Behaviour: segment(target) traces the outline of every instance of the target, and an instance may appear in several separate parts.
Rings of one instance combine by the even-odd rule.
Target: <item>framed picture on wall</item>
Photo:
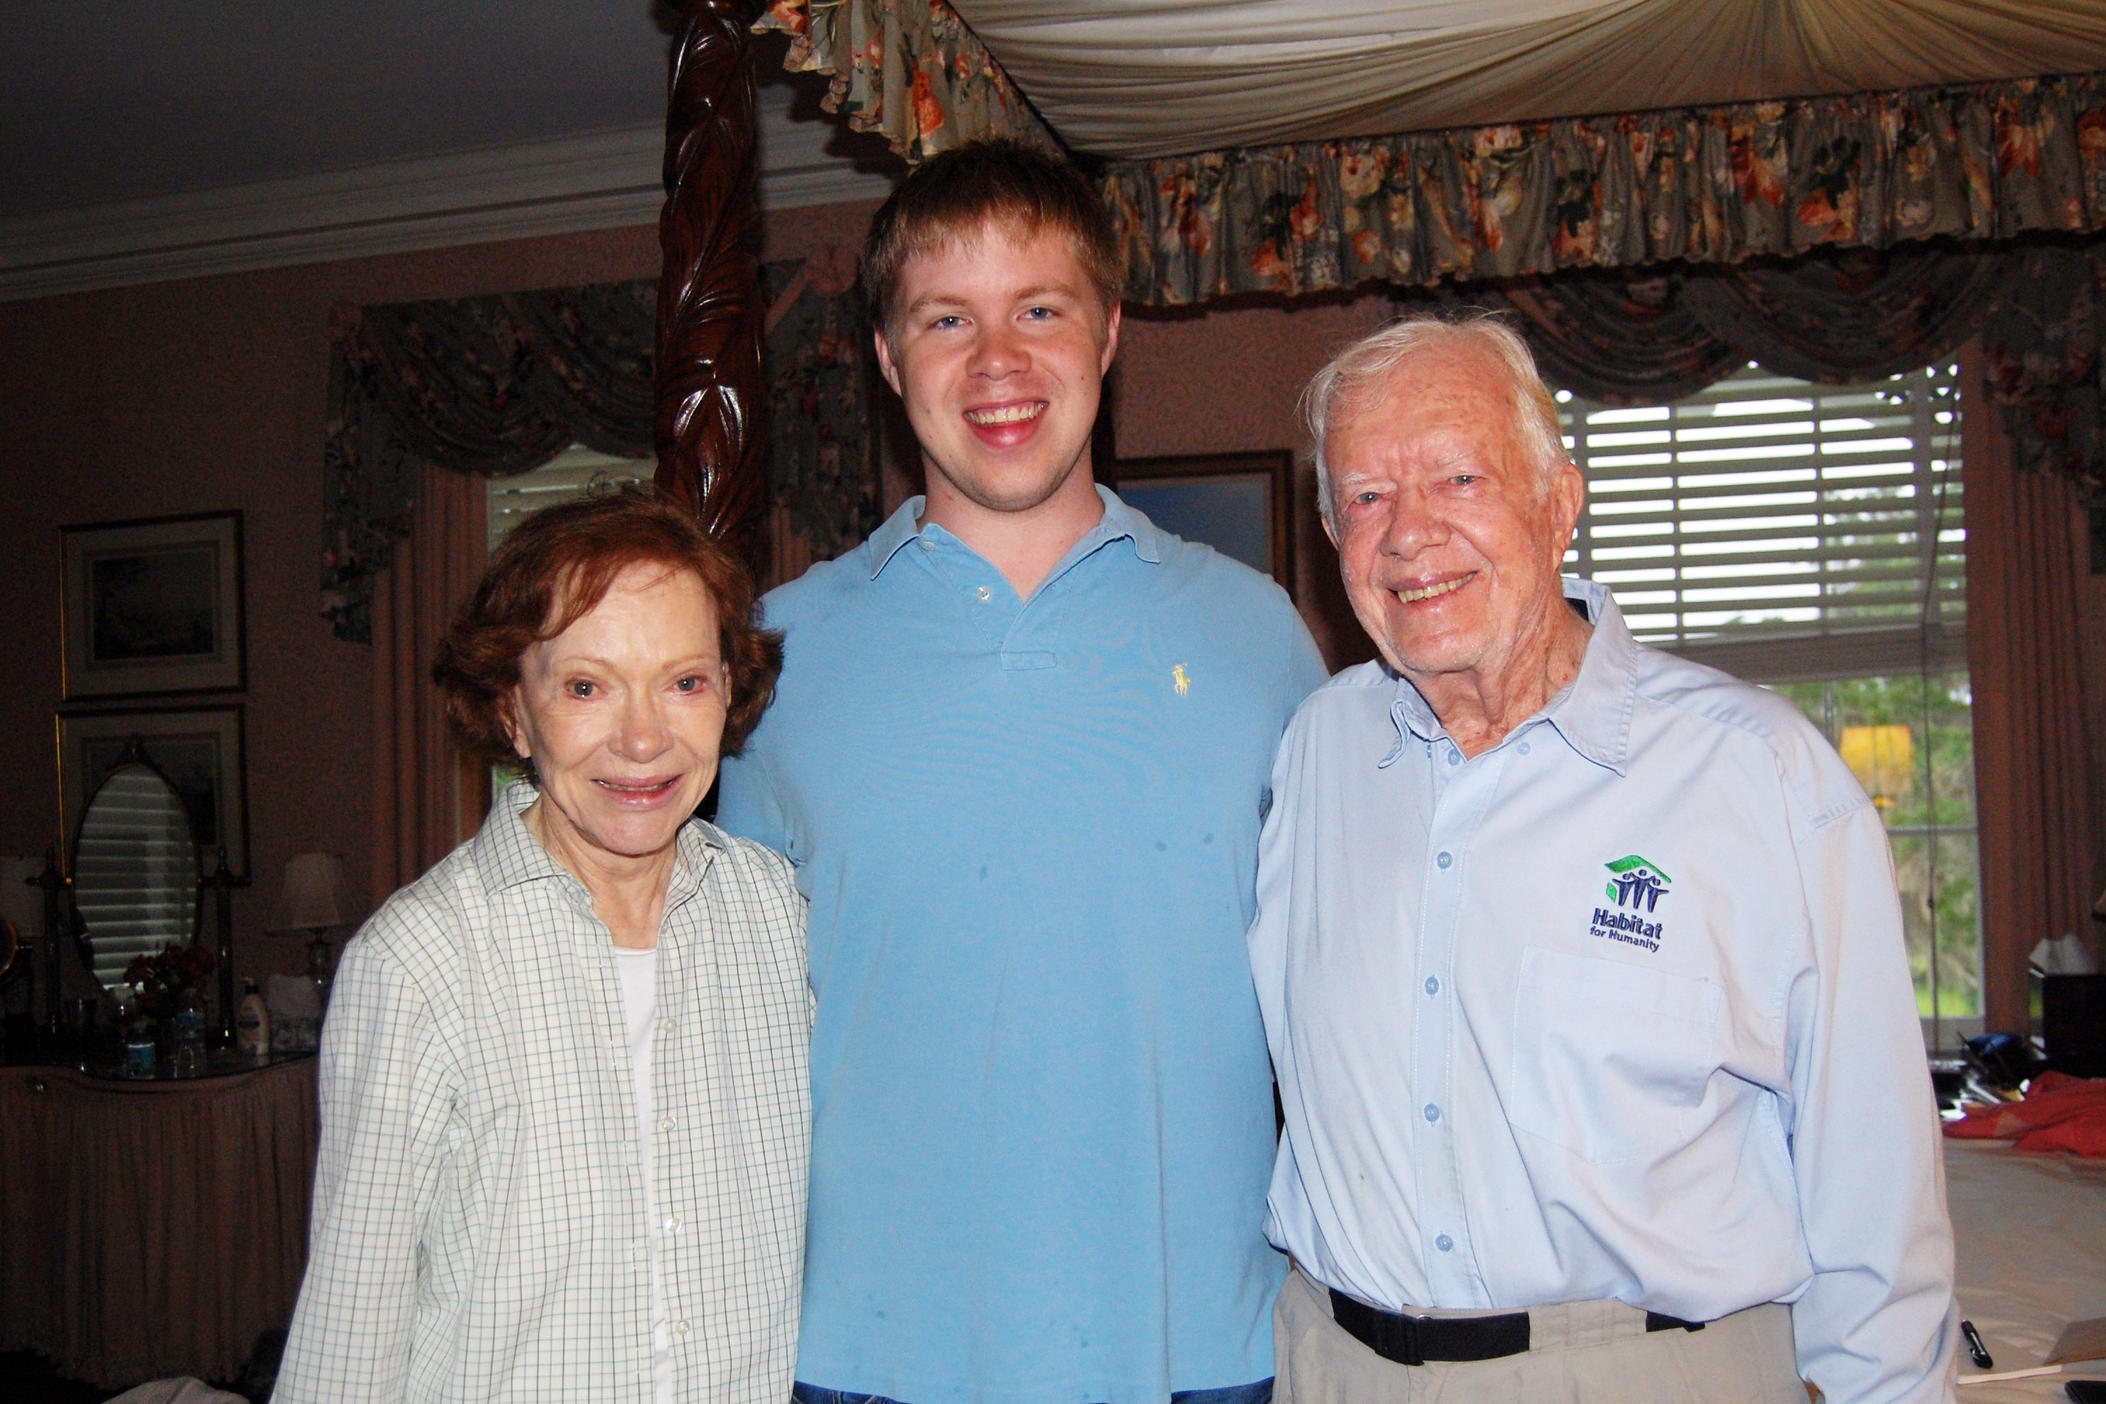
[[[1158,526],[1188,540],[1199,541],[1273,578],[1293,594],[1292,457],[1288,451],[1287,450],[1118,460],[1115,487],[1122,500],[1142,512]]]
[[[241,689],[244,685],[242,519],[239,511],[61,526],[63,694],[65,700]]]
[[[231,705],[61,713],[57,718],[61,837],[68,853],[88,799],[136,737],[147,760],[164,773],[185,803],[204,873],[214,870],[219,849],[226,849],[229,868],[240,879],[249,875],[249,854],[246,822],[245,751],[242,706]]]

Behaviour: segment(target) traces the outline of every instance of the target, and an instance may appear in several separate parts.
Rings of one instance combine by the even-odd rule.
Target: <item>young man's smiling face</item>
[[[902,398],[921,447],[927,480],[927,518],[950,527],[992,514],[1025,514],[1094,494],[1089,447],[1103,378],[1116,349],[1118,308],[1107,308],[1064,232],[1050,228],[1028,235],[1008,223],[988,221],[973,234],[906,259],[886,326],[876,334],[880,367]]]

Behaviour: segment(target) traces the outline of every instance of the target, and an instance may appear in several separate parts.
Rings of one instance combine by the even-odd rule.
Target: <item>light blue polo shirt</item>
[[[1242,1385],[1273,1374],[1269,1314],[1285,1263],[1262,1238],[1274,1137],[1268,1061],[1244,945],[1272,756],[1285,723],[1325,672],[1285,592],[1247,567],[1162,531],[1100,487],[1106,514],[1024,602],[990,563],[907,503],[862,546],[767,596],[765,614],[787,634],[779,695],[741,757],[724,763],[719,823],[788,853],[810,901],[810,973],[816,993],[812,1193],[798,1379],[923,1404],[1160,1404],[1174,1391]]]

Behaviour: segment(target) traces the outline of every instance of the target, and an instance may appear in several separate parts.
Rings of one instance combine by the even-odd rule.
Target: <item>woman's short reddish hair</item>
[[[617,576],[632,564],[653,563],[698,576],[711,596],[719,622],[721,656],[730,675],[730,703],[720,749],[724,755],[736,755],[772,699],[782,657],[781,634],[759,627],[757,593],[750,573],[683,508],[632,487],[548,507],[528,518],[501,543],[474,595],[457,613],[438,651],[432,675],[446,703],[449,719],[463,746],[495,765],[518,765],[507,726],[512,693],[520,679],[521,660],[530,645],[556,637],[598,605]]]

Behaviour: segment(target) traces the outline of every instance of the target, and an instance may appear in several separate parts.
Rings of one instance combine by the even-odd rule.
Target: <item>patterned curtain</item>
[[[1396,301],[1408,310],[1487,308],[1511,313],[1552,382],[1606,402],[1654,403],[1690,395],[1751,360],[1784,375],[1836,383],[1873,379],[1952,357],[1979,334],[1989,369],[1988,400],[1998,406],[2020,466],[2069,477],[2089,502],[2106,505],[2106,377],[2099,344],[2100,314],[2106,303],[2106,239],[2033,239],[1992,246],[1936,243],[1885,250],[1849,249],[1727,267],[1680,266],[1617,273],[1582,272],[1504,282],[1399,290]]]
[[[867,398],[876,373],[872,335],[857,286],[855,252],[831,247],[800,263],[776,263],[762,269],[769,427],[768,493],[778,512],[777,530],[795,536],[812,559],[829,559],[865,537],[881,521],[879,480]]]
[[[2020,466],[2053,471],[2074,481],[2095,513],[2106,504],[2106,358],[2102,358],[2101,323],[2106,311],[2106,243],[2095,243],[2078,253],[2056,248],[2025,249],[2014,253],[2004,291],[1992,308],[1982,332],[1989,395],[2005,409],[2005,422]]]
[[[342,639],[371,642],[373,581],[414,525],[419,475],[427,467],[486,477],[516,474],[543,464],[575,441],[606,453],[645,458],[651,454],[656,282],[647,280],[460,300],[398,304],[343,311],[336,320],[324,456],[325,532],[322,571],[323,612]],[[764,268],[770,287],[796,290],[780,317],[772,311],[766,350],[771,415],[770,493],[816,552],[833,555],[874,526],[877,488],[857,359],[871,339],[852,279],[801,277],[802,262]]]

